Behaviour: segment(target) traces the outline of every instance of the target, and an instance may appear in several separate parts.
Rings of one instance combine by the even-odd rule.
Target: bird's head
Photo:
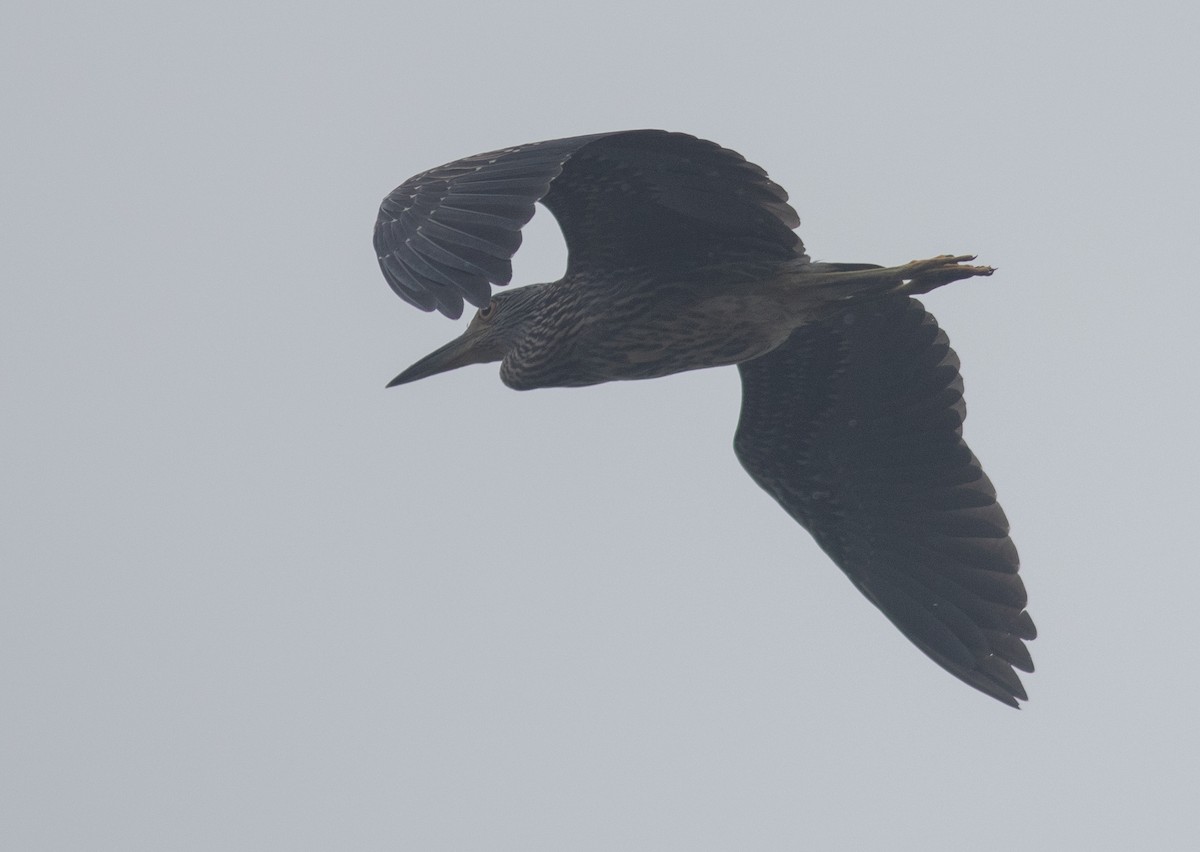
[[[394,378],[387,386],[393,387],[472,364],[495,362],[503,359],[521,337],[534,314],[543,285],[533,285],[495,294],[488,305],[478,310],[463,334],[418,361]]]

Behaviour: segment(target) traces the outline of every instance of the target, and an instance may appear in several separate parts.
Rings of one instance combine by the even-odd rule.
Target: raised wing
[[[893,297],[861,303],[826,322],[799,328],[783,346],[741,366],[743,403],[734,449],[747,472],[807,530],[860,590],[922,651],[964,682],[1013,707],[1028,697],[1014,669],[1034,671],[1025,642],[1036,635],[1008,526],[993,487],[960,434],[965,413],[958,359],[932,316],[915,299]]]
[[[464,158],[412,177],[383,199],[373,239],[383,274],[398,296],[426,311],[436,309],[453,319],[461,315],[464,300],[480,308],[489,302],[492,284],[505,285],[512,279],[511,259],[521,242],[520,230],[533,215],[535,202],[542,201],[560,223],[568,249],[568,276],[602,277],[617,270],[650,267],[689,267],[744,256],[803,257],[803,247],[793,230],[800,222],[783,189],[768,179],[765,172],[735,152],[688,135],[657,130],[640,130],[582,136],[527,144]]]

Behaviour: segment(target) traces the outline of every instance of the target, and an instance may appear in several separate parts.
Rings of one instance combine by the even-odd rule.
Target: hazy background
[[[290,4],[9,3],[0,40],[3,87],[0,516],[0,846],[7,850],[473,849],[1180,849],[1200,840],[1197,500],[1197,102],[1196,5],[1152,1],[1125,13],[1091,3],[592,3],[391,3],[294,6]],[[741,393],[735,369],[587,389],[513,393],[483,366],[385,392],[389,378],[462,328],[395,299],[379,274],[370,241],[378,200],[410,174],[463,155],[531,140],[642,126],[688,131],[741,151],[790,191],[814,259],[895,263],[943,252],[974,252],[1000,272],[927,298],[962,358],[971,413],[966,431],[1011,516],[1040,633],[1027,708],[1016,713],[959,683],[915,651],[740,468],[730,448]],[[517,282],[556,278],[564,258],[552,219],[543,213],[529,227]]]

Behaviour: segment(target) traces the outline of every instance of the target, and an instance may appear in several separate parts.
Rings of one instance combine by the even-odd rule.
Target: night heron
[[[414,364],[390,382],[390,387],[470,364],[499,361],[502,382],[516,389],[585,385],[738,364],[744,396],[733,449],[750,476],[808,531],[861,592],[928,656],[962,681],[1013,707],[1027,697],[1016,672],[1034,670],[1024,641],[1036,636],[1007,521],[988,478],[960,435],[965,413],[958,359],[933,317],[912,297],[959,279],[992,274],[968,256],[941,256],[887,269],[866,263],[812,263],[793,229],[800,224],[784,190],[736,152],[688,135],[651,129],[590,135],[515,146],[458,160],[412,177],[383,199],[373,239],[382,272],[397,295],[421,309],[458,318],[467,302],[479,309],[462,335]],[[562,279],[492,294],[492,286],[510,283],[512,257],[539,200],[555,215],[568,247],[568,266]]]

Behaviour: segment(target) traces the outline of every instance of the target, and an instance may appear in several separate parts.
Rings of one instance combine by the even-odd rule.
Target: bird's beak
[[[393,387],[411,382],[467,365],[498,360],[488,350],[484,344],[486,338],[475,329],[469,328],[464,334],[421,359],[405,370],[388,383],[387,387]]]

